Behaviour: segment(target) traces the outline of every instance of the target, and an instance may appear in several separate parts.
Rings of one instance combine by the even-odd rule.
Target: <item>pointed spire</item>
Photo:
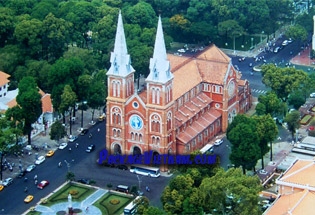
[[[121,11],[119,11],[118,21],[117,26],[115,41],[114,50],[111,54],[110,63],[111,61],[111,66],[107,74],[112,75],[114,75],[125,76],[134,71],[133,67],[131,66],[131,62],[129,54],[128,54],[126,41],[124,31],[122,18]]]
[[[170,64],[168,60],[167,59],[167,55],[166,51],[164,38],[162,26],[161,18],[159,15],[157,30],[155,44],[154,49],[153,58],[150,59],[150,73],[147,78],[146,80],[155,82],[164,83],[168,82],[169,80],[173,78],[173,76],[171,72],[170,71]]]

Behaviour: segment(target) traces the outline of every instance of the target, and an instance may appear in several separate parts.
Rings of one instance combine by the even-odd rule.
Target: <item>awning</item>
[[[203,154],[210,150],[213,146],[212,144],[206,144],[201,150],[200,148],[200,152]]]

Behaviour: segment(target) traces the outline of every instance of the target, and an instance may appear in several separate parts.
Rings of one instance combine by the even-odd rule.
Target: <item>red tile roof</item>
[[[8,79],[10,78],[8,77],[12,77],[10,75],[1,71],[0,72],[0,86],[2,86],[10,82]]]

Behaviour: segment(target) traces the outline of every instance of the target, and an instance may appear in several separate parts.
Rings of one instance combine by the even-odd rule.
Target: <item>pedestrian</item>
[[[78,148],[79,144],[77,142],[76,144],[76,148]]]
[[[88,211],[89,207],[87,205],[86,210],[87,211]]]
[[[100,128],[98,128],[97,131],[100,132]]]
[[[24,179],[24,182],[27,182],[28,178],[26,176]]]
[[[28,187],[25,187],[24,192],[28,192]]]
[[[69,152],[71,152],[71,148],[69,148]]]
[[[37,180],[37,173],[34,177],[34,180]]]
[[[36,179],[35,181],[35,185],[37,185],[38,181]]]

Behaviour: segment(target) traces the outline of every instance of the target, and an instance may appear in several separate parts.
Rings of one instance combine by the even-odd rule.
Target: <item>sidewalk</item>
[[[17,177],[20,172],[20,165],[25,170],[29,165],[34,164],[37,157],[41,156],[45,156],[50,149],[54,151],[58,150],[58,143],[54,140],[50,140],[50,128],[48,128],[45,135],[44,131],[38,133],[32,137],[32,145],[39,148],[36,150],[34,149],[28,150],[25,148],[23,148],[23,153],[20,155],[9,155],[5,156],[6,161],[11,164],[15,163],[14,164],[13,171],[7,169],[2,171],[2,178],[3,180],[10,177],[14,179]],[[72,126],[72,135],[76,136],[80,135],[81,123],[81,112],[79,109],[76,114],[76,120]],[[83,118],[83,127],[88,128],[92,126],[91,121],[91,110],[86,110],[88,111],[84,111]],[[66,142],[68,143],[68,138],[66,137],[59,141],[59,143]],[[94,121],[97,122],[98,118],[98,111],[94,115]],[[69,135],[69,127],[67,127],[66,130]],[[27,143],[26,141],[25,145],[26,147]]]

